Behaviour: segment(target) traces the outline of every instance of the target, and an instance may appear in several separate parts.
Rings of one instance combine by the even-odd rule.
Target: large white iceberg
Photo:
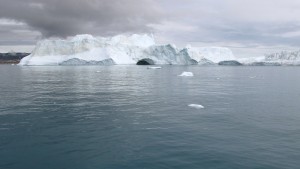
[[[170,64],[181,65],[204,64],[215,64],[221,61],[228,60],[236,60],[230,49],[218,47],[210,47],[200,48],[188,46],[182,49],[179,49],[174,46],[169,44],[161,45],[156,44],[153,36],[146,35],[137,35],[135,34],[130,36],[120,35],[108,38],[100,37],[94,37],[90,35],[78,35],[70,39],[62,40],[45,40],[38,42],[34,50],[31,54],[20,61],[20,65],[102,65],[125,64],[135,64],[139,63],[144,64]]]

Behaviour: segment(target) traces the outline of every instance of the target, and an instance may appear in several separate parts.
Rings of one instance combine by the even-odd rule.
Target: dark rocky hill
[[[31,54],[29,53],[0,53],[0,64],[15,64],[19,63],[21,59]]]

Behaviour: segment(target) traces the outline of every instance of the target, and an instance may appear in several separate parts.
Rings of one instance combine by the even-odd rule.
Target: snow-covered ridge
[[[279,53],[275,53],[269,54],[265,56],[265,61],[269,63],[273,63],[277,65],[300,65],[300,50],[298,51],[293,51],[291,52],[287,51],[283,51]]]
[[[261,57],[251,58],[238,59],[239,62],[245,65],[256,66],[296,66],[300,65],[300,50],[298,51],[284,51],[276,53],[266,54],[266,55]]]
[[[285,61],[300,61],[300,49],[299,51],[295,51],[291,52],[287,51],[283,51],[279,53],[274,53],[266,55],[265,58],[268,61],[280,61],[278,60]]]
[[[135,34],[130,36],[120,35],[108,38],[102,37],[94,37],[91,35],[78,35],[70,39],[58,40],[45,40],[38,42],[32,54],[22,59],[19,65],[69,65],[74,63],[74,65],[85,64],[98,64],[102,65],[111,64],[135,64],[139,63],[160,64],[174,64],[181,65],[204,64],[216,64],[221,61],[230,60],[236,60],[230,49],[218,47],[210,47],[200,48],[188,46],[182,49],[178,49],[173,45],[168,44],[164,45],[160,45],[156,44],[153,36],[145,35],[139,35]]]

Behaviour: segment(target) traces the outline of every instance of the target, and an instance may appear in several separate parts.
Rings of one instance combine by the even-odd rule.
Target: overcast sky
[[[194,46],[225,46],[231,48],[235,54],[241,57],[263,55],[264,53],[283,50],[283,49],[290,50],[300,49],[300,1],[296,0],[0,0],[0,51],[11,49],[18,51],[31,50],[34,45],[37,41],[45,38],[60,37],[66,37],[85,33],[97,36],[110,36],[118,34],[145,33],[154,33],[156,40],[160,43],[172,43],[183,48],[187,44]]]

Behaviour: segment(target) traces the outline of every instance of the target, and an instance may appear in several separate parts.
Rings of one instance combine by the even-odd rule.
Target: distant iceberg
[[[179,49],[174,46],[169,44],[163,45],[156,44],[154,38],[148,35],[139,35],[135,34],[130,36],[120,35],[108,38],[100,37],[94,37],[90,35],[78,35],[72,38],[64,40],[45,40],[38,42],[35,48],[31,54],[20,61],[19,65],[117,65],[121,64],[125,65],[130,64],[161,65],[167,64],[172,65],[210,65],[217,64],[222,61],[231,60],[236,60],[231,50],[227,48],[217,47],[192,47],[189,45],[185,48]]]
[[[283,52],[269,54],[265,56],[265,62],[269,64],[273,64],[288,65],[300,65],[300,50],[298,51],[289,52],[287,51],[281,51]]]
[[[276,53],[267,54],[264,56],[260,57],[248,58],[238,59],[238,61],[244,65],[253,66],[299,66],[300,64],[300,50],[298,51],[290,51],[292,52],[287,51],[283,51]]]
[[[158,66],[154,67],[147,67],[147,69],[162,69],[162,67],[156,67]]]

